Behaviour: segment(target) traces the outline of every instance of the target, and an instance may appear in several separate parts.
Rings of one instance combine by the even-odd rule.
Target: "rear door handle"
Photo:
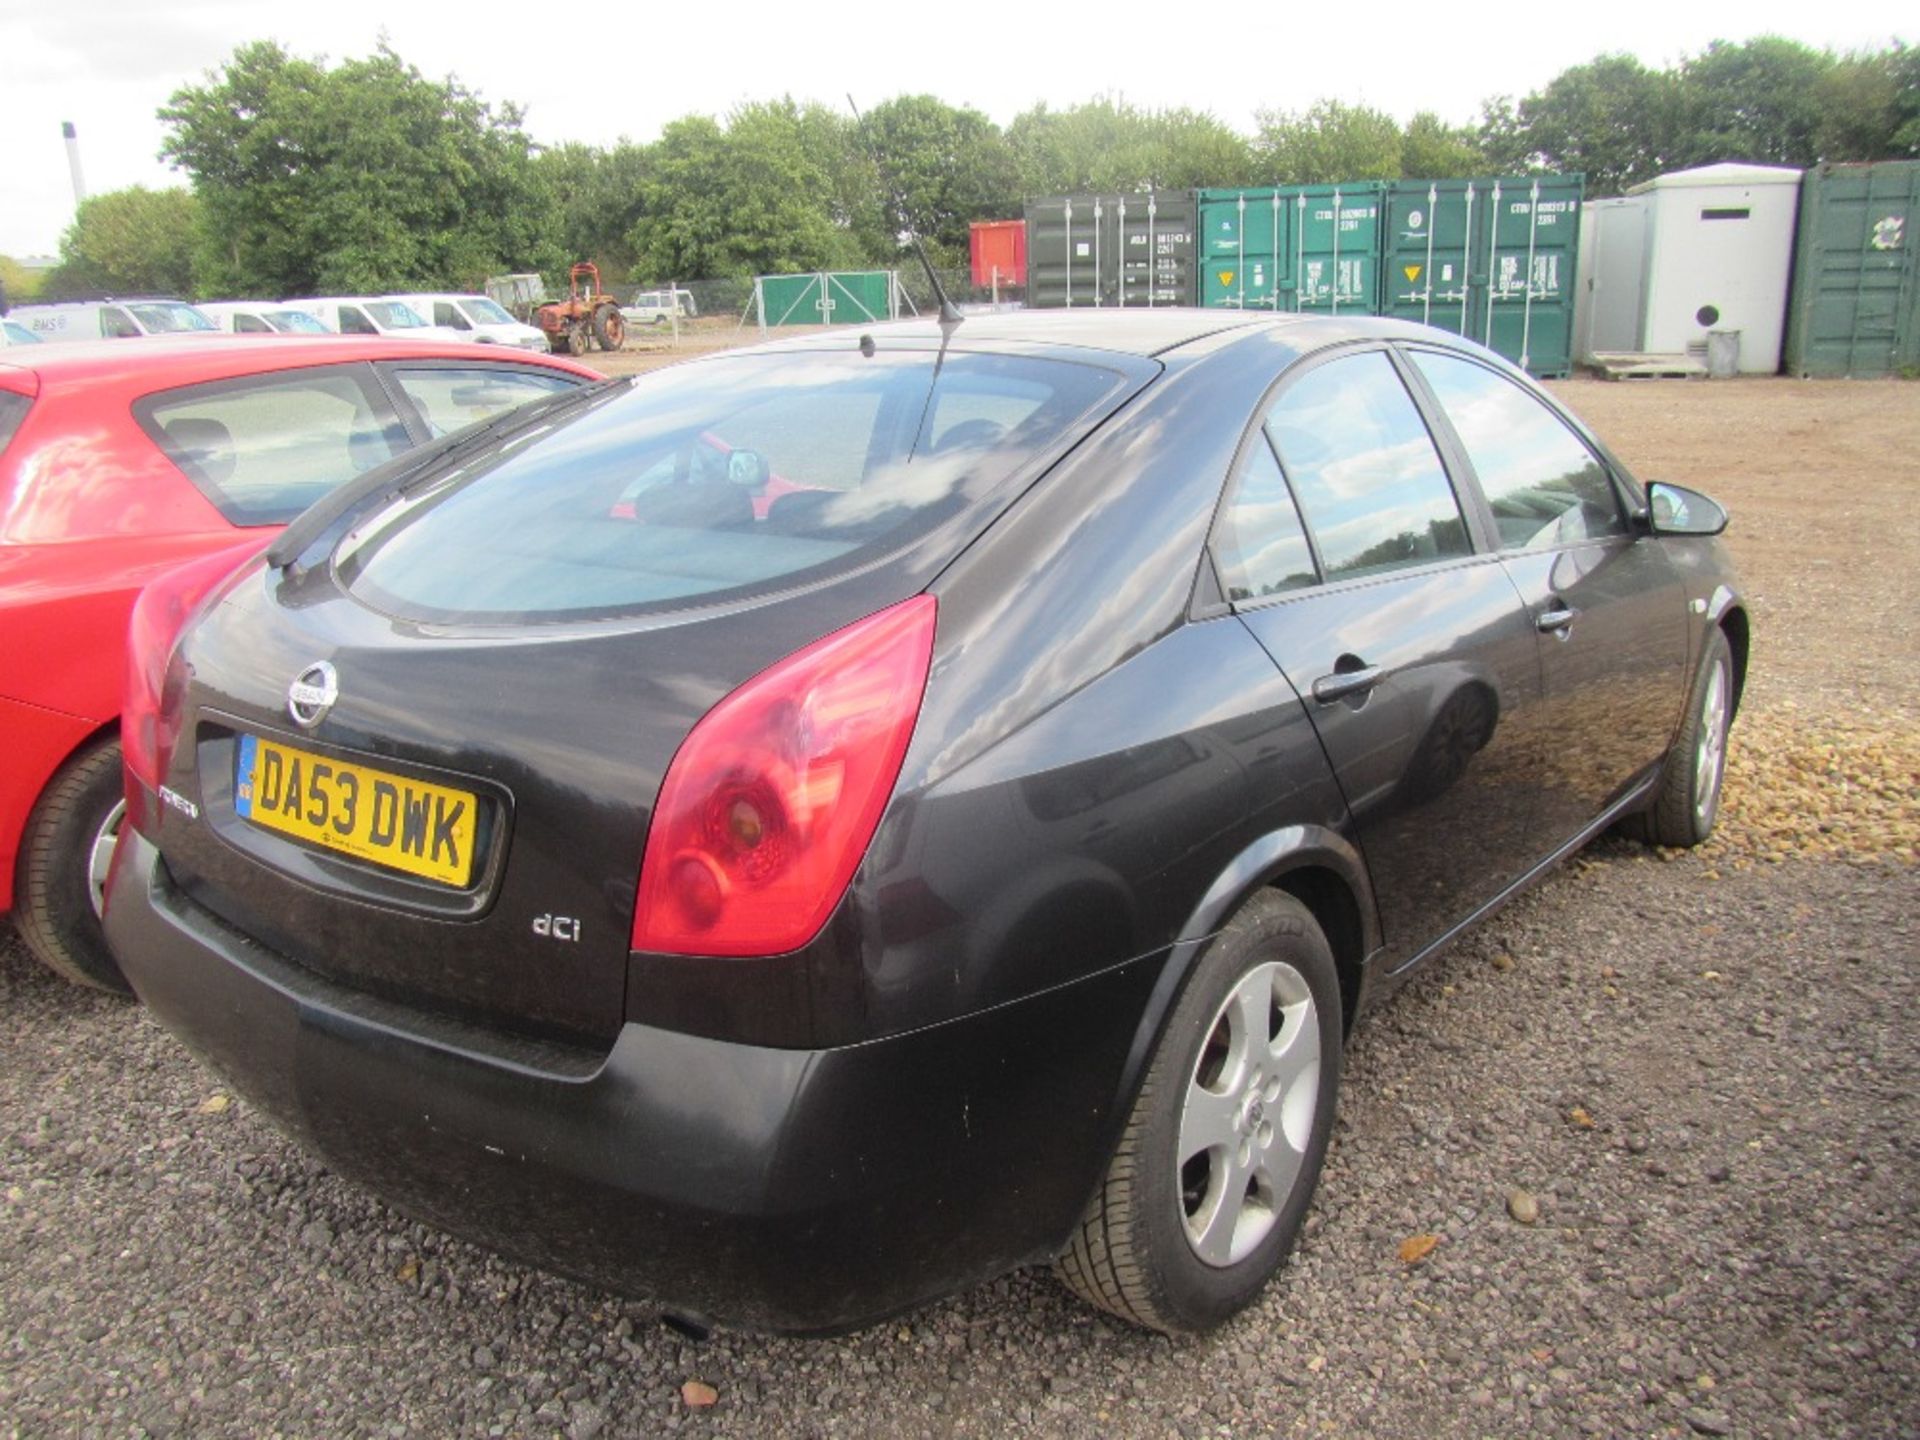
[[[1536,620],[1536,626],[1539,631],[1545,633],[1564,632],[1570,627],[1576,615],[1575,609],[1562,607],[1546,610],[1539,613]]]
[[[1317,702],[1327,703],[1349,696],[1369,692],[1383,677],[1384,669],[1378,666],[1369,667],[1322,676],[1312,684],[1312,693]]]

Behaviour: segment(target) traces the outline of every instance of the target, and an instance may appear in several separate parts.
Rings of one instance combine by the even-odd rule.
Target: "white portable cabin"
[[[1801,171],[1794,168],[1723,163],[1661,175],[1615,199],[1588,201],[1583,209],[1573,336],[1576,359],[1589,364],[1604,355],[1689,356],[1704,363],[1709,331],[1739,331],[1738,371],[1769,375],[1779,368],[1789,288]]]

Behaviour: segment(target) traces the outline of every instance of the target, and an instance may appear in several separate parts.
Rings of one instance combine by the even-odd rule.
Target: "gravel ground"
[[[1920,388],[1773,383],[1561,387],[1642,472],[1702,484],[1735,506],[1734,545],[1756,598],[1756,677],[1739,726],[1724,833],[1702,851],[1672,855],[1605,840],[1451,951],[1363,1026],[1349,1055],[1336,1142],[1300,1252],[1258,1308],[1204,1342],[1147,1337],[1078,1307],[1044,1272],[1022,1272],[877,1330],[826,1343],[676,1335],[643,1308],[519,1267],[401,1219],[296,1152],[132,1006],[62,987],[0,934],[0,1435],[902,1435],[1920,1435],[1920,1230],[1913,1126],[1920,770],[1911,666],[1919,535],[1908,514],[1920,473]]]

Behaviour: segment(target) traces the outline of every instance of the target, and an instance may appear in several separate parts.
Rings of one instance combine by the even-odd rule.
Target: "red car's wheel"
[[[75,983],[126,994],[130,990],[107,946],[102,923],[105,882],[125,811],[120,744],[110,737],[79,753],[55,778],[37,802],[27,825],[17,863],[15,916],[19,933],[33,953],[51,969]]]

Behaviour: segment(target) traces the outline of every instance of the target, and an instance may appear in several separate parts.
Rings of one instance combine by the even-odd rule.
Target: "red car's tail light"
[[[193,560],[155,578],[139,593],[129,623],[127,672],[121,722],[121,742],[130,820],[138,827],[145,825],[145,798],[140,791],[157,792],[168,769],[181,718],[177,697],[166,696],[165,684],[174,650],[183,630],[212,592],[262,548],[256,541]]]
[[[936,601],[923,594],[829,635],[771,667],[727,696],[695,726],[669,767],[653,817],[641,870],[631,944],[637,951],[714,956],[762,956],[796,950],[817,935],[852,880],[890,798],[921,708],[934,640]]]

